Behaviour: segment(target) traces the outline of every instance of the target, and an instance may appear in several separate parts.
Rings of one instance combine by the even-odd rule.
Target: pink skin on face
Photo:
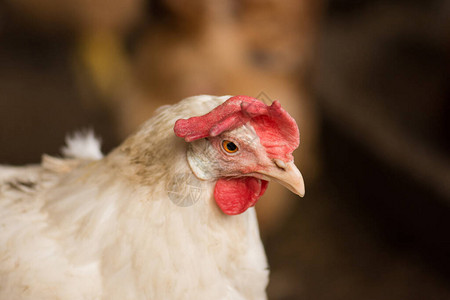
[[[209,139],[211,143],[217,152],[217,162],[220,172],[228,177],[219,178],[216,183],[214,191],[214,197],[217,204],[224,213],[230,215],[234,215],[242,213],[250,207],[254,206],[259,198],[263,195],[268,186],[268,181],[260,179],[251,176],[244,176],[247,174],[253,174],[264,169],[263,163],[271,163],[263,149],[254,147],[242,141],[232,140],[225,134],[220,136]],[[223,149],[222,140],[230,140],[237,144],[239,148],[238,152],[230,154]],[[235,174],[240,177],[229,177]]]

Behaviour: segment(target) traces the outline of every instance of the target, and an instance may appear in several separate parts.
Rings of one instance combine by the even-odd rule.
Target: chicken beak
[[[273,166],[271,166],[266,170],[257,172],[267,177],[269,180],[273,180],[281,184],[297,195],[303,197],[305,193],[305,188],[304,181],[302,175],[298,169],[295,165],[293,161],[286,163],[280,160],[276,159]]]

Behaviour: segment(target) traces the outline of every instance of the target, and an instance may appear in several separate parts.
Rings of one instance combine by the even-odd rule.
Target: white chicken
[[[299,132],[294,120],[275,102],[270,106],[247,96],[196,96],[184,100],[175,105],[163,107],[133,135],[107,156],[102,157],[97,140],[90,134],[72,137],[63,151],[67,158],[44,157],[41,165],[22,167],[0,166],[0,299],[166,299],[266,299],[265,289],[268,282],[268,268],[253,206],[266,189],[268,180],[277,180],[301,197],[304,193],[303,178],[293,162],[292,151],[299,146]]]

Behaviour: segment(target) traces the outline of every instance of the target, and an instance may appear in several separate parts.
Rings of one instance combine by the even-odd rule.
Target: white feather
[[[46,157],[42,166],[22,169],[0,168],[6,175],[0,177],[0,299],[177,299],[266,299],[265,290],[268,280],[267,263],[259,235],[255,212],[253,208],[238,216],[226,216],[218,208],[213,197],[214,182],[198,180],[195,186],[199,188],[201,196],[195,204],[186,207],[178,206],[170,200],[168,187],[177,174],[192,174],[186,160],[186,143],[173,135],[173,124],[177,118],[204,114],[227,99],[227,97],[202,96],[197,98],[189,98],[176,105],[163,108],[135,134],[103,159],[92,161],[99,153],[91,150],[99,144],[92,134],[68,140],[65,154],[74,157],[90,159],[67,160]],[[190,193],[189,186],[183,186],[184,193]]]
[[[95,137],[93,130],[85,130],[83,131],[78,131],[73,134],[66,137],[66,145],[61,150],[64,156],[70,158],[92,159],[95,160],[101,159],[103,156],[100,145],[101,143],[99,139]]]

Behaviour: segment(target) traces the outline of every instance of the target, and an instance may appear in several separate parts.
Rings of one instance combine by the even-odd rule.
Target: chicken
[[[292,152],[299,145],[299,132],[296,123],[276,101],[270,106],[247,96],[219,97],[205,95],[188,98],[172,106],[164,106],[131,137],[104,158],[99,151],[99,142],[90,134],[69,139],[63,152],[67,158],[44,157],[41,165],[22,167],[0,167],[0,299],[252,299],[266,299],[265,290],[268,281],[268,268],[253,206],[265,190],[269,180],[278,181],[298,195],[304,195],[303,178],[293,162]]]

